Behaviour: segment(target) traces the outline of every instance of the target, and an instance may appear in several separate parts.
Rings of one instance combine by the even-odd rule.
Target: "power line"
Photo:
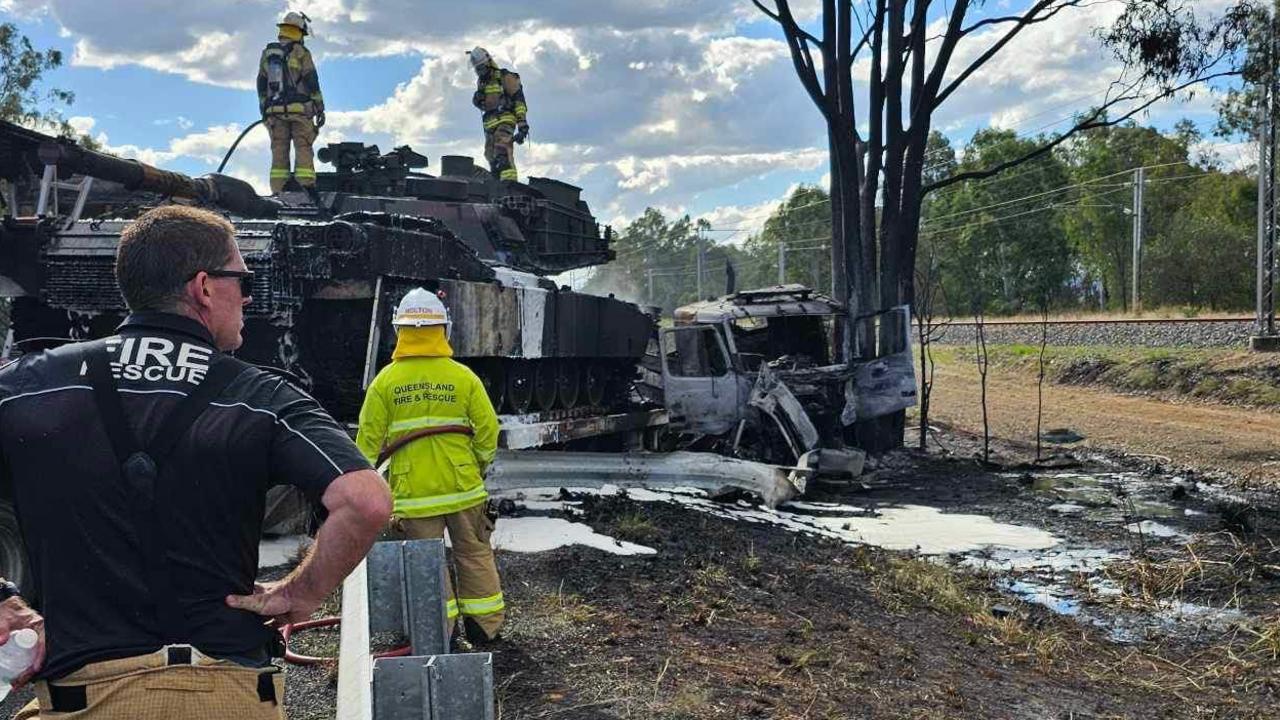
[[[933,216],[925,220],[922,225],[953,217],[971,214],[1028,200],[1055,194],[1091,185],[1096,182],[1131,173],[1139,169],[1147,170],[1186,164],[1181,162],[1175,162],[1127,169],[1081,182],[1013,199],[958,212],[937,216]],[[1125,183],[1122,185],[1127,187],[1131,183]]]
[[[984,225],[997,224],[1002,222],[1052,210],[1068,208],[1071,206],[1057,203],[1052,203],[1045,206],[997,217],[970,221],[957,225],[919,233],[918,237],[930,237]],[[1116,189],[1086,197],[1080,200],[1091,200],[1122,192],[1127,192],[1127,188]]]

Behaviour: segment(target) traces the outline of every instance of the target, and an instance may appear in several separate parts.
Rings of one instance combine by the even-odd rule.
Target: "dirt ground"
[[[541,555],[502,554],[502,567],[512,611],[509,630],[496,658],[501,718],[1274,718],[1280,679],[1274,656],[1244,640],[1228,637],[1117,645],[1100,631],[996,592],[995,579],[896,553],[792,534],[775,528],[709,517],[667,504],[639,504],[616,498],[585,499],[585,519],[599,531],[623,535],[659,550],[653,558],[615,557],[592,550],[565,549]],[[1043,505],[1016,477],[998,476],[956,459],[902,454],[878,471],[869,487],[823,497],[874,506],[926,503],[952,511],[990,511],[1007,520],[1046,523],[1058,534],[1130,543],[1123,530],[1097,528],[1078,520],[1048,518]],[[1259,608],[1273,608],[1280,595],[1280,572],[1249,589]],[[1232,652],[1244,663],[1228,668]],[[1268,519],[1267,534],[1280,529]],[[971,442],[955,435],[952,445]]]
[[[1119,449],[1128,453],[1158,457],[1207,471],[1219,471],[1244,484],[1274,487],[1280,483],[1280,412],[1201,403],[1140,395],[1125,395],[1103,389],[1046,383],[1043,396],[1043,429],[1068,428],[1085,437],[1081,447]],[[987,403],[992,434],[1034,444],[1036,423],[1037,391],[1035,375],[1022,368],[992,367],[988,378]],[[977,367],[971,360],[949,355],[938,364],[931,405],[931,421],[973,432],[982,432],[982,413]]]
[[[992,378],[994,429],[1016,442],[995,441],[997,466],[976,463],[972,388],[964,369],[944,367],[940,369],[934,416],[956,427],[939,429],[928,454],[906,449],[877,459],[857,485],[819,489],[807,500],[861,508],[868,516],[909,505],[926,505],[950,514],[969,513],[1053,533],[1064,549],[1117,553],[1104,578],[1114,592],[1098,594],[1085,576],[1064,572],[1058,580],[1078,588],[1081,611],[1076,618],[1018,598],[1009,588],[1027,577],[1012,570],[972,569],[960,555],[931,556],[860,546],[770,525],[730,519],[671,502],[639,502],[616,496],[572,496],[571,518],[618,539],[653,547],[654,555],[621,556],[579,546],[532,554],[503,551],[498,555],[509,612],[504,638],[493,647],[499,720],[734,719],[1067,719],[1137,718],[1261,720],[1280,716],[1280,503],[1273,493],[1246,487],[1275,476],[1249,471],[1271,458],[1280,417],[1249,410],[1180,405],[1071,387],[1046,387],[1047,427],[1071,427],[1088,438],[1078,449],[1055,448],[1057,470],[1027,466],[1034,419],[1026,406],[1035,389],[1024,377]],[[290,720],[332,718],[334,673],[324,666],[287,671]],[[1081,619],[1155,616],[1168,604],[1228,609],[1239,619],[1220,625],[1176,624],[1117,634],[1118,622]],[[1111,478],[1104,494],[1083,513],[1064,512],[1055,471],[1081,478]],[[1177,536],[1134,534],[1131,524],[1154,518],[1175,528]],[[334,636],[322,631],[300,649],[332,652]],[[1251,482],[1231,482],[1226,471],[1244,473]],[[516,514],[565,513],[517,508]]]

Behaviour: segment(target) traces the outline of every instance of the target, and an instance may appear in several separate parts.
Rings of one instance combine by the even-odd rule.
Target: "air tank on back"
[[[13,297],[11,339],[19,348],[39,346],[39,337],[94,337],[110,333],[125,311],[111,272],[121,230],[144,209],[178,198],[224,211],[236,227],[238,243],[255,278],[240,358],[292,372],[339,418],[354,420],[371,374],[389,359],[395,336],[389,321],[398,297],[414,286],[440,292],[453,320],[451,341],[456,357],[479,373],[500,411],[556,417],[605,412],[624,400],[654,324],[635,304],[559,288],[548,276],[611,261],[610,231],[599,227],[576,186],[550,179],[529,178],[527,183],[497,181],[466,157],[444,157],[439,175],[421,172],[428,160],[405,146],[384,154],[375,146],[349,142],[327,145],[318,154],[336,170],[317,173],[317,188],[307,193],[296,187],[272,198],[261,198],[244,182],[218,174],[195,178],[98,153],[6,123],[0,125],[0,172],[12,189],[0,239],[0,294]]]

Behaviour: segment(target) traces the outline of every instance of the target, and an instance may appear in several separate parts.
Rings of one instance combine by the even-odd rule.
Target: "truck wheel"
[[[13,505],[7,501],[0,501],[0,575],[14,583],[29,596],[31,591],[30,584],[30,577],[26,554]]]

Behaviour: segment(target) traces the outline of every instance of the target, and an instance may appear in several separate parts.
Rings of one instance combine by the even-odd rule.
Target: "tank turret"
[[[561,289],[545,276],[612,260],[611,233],[599,226],[577,187],[551,179],[530,178],[528,183],[497,181],[466,157],[445,156],[439,175],[427,174],[428,159],[405,145],[383,154],[376,145],[349,142],[327,145],[318,155],[336,170],[317,174],[317,188],[262,198],[244,181],[218,174],[197,178],[97,152],[6,123],[0,125],[0,174],[12,187],[0,239],[0,295],[13,297],[11,338],[18,342],[44,336],[86,338],[109,334],[126,311],[113,278],[113,259],[121,232],[140,211],[165,202],[190,202],[228,213],[256,283],[247,312],[242,359],[283,368],[302,378],[321,402],[342,419],[355,419],[367,380],[389,357],[394,341],[388,315],[401,295],[417,285],[443,293],[455,323],[451,340],[456,356],[480,374],[500,412],[558,414],[601,413],[624,400],[654,324],[635,304]]]

